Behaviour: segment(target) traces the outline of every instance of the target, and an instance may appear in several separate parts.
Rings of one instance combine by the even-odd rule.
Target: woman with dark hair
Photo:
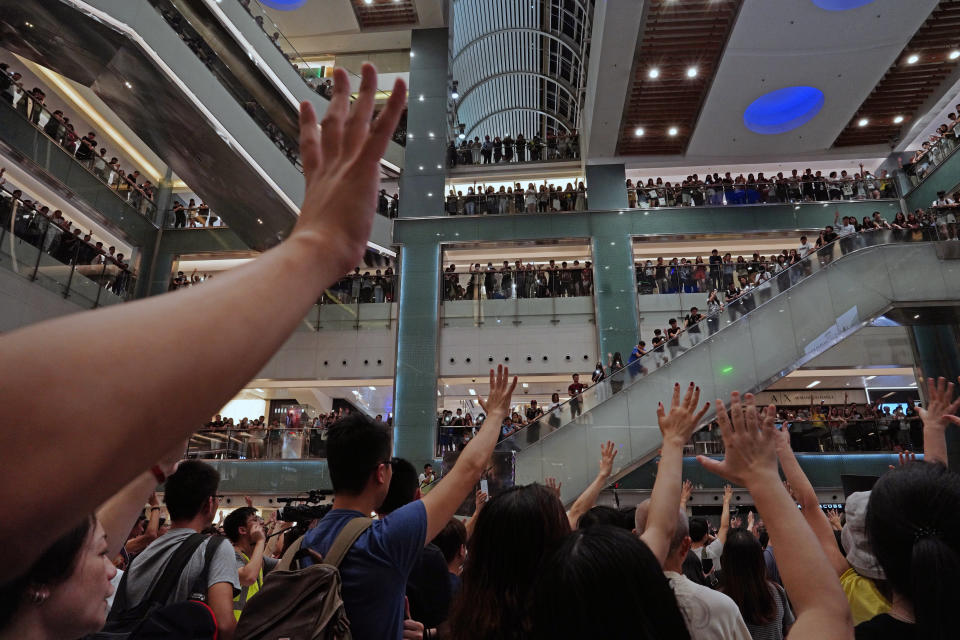
[[[541,485],[533,484],[509,489],[490,499],[477,518],[474,532],[469,541],[460,590],[452,606],[450,621],[453,637],[464,640],[527,638],[532,628],[531,611],[528,605],[532,597],[534,584],[542,579],[545,558],[557,548],[570,531],[568,517],[556,493]]]
[[[783,640],[795,620],[783,588],[767,578],[766,564],[761,546],[757,538],[749,530],[739,528],[730,530],[721,555],[721,565],[723,569],[723,592],[736,603],[751,635],[754,640]]]
[[[874,552],[893,594],[891,610],[856,626],[857,639],[920,638],[927,640],[944,640],[957,637],[955,608],[960,600],[960,585],[956,579],[960,569],[960,477],[939,463],[913,462],[882,475],[871,491],[866,516],[867,533]]]
[[[534,609],[534,638],[602,638],[606,640],[683,639],[690,637],[676,600],[658,560],[649,547],[626,530],[608,525],[597,525],[579,530],[570,535],[549,559],[539,579]]]
[[[33,564],[27,572],[16,579],[0,587],[0,637],[63,640],[75,639],[96,632],[104,626],[108,610],[107,600],[114,592],[111,582],[117,572],[109,556],[105,532],[95,517],[90,514],[79,524],[55,541]]]

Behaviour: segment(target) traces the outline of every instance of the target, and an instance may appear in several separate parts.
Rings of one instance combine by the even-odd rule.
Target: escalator
[[[620,450],[611,484],[655,457],[662,441],[656,419],[657,402],[668,402],[675,382],[699,384],[703,401],[729,397],[730,391],[757,392],[790,373],[895,306],[953,304],[960,299],[960,263],[946,257],[949,252],[958,257],[954,243],[938,242],[935,228],[921,231],[879,230],[837,240],[762,284],[698,325],[699,333],[688,331],[661,353],[651,352],[583,393],[577,401],[567,401],[555,411],[502,441],[497,447],[493,472],[499,486],[543,481],[548,476],[562,481],[562,501],[570,504],[596,476],[601,442],[612,439]]]
[[[213,19],[201,20],[187,8],[201,9],[202,2],[179,3],[188,15],[171,16],[162,2],[143,0],[58,0],[25,3],[14,0],[0,0],[0,45],[92,89],[126,124],[214,209],[249,247],[262,250],[279,242],[294,225],[304,193],[303,177],[295,157],[296,102],[308,97],[322,115],[327,100],[315,93],[310,96],[285,93],[253,61],[259,59],[252,51],[237,56],[238,44]],[[390,245],[390,220],[377,219],[371,243],[377,248]],[[232,69],[201,42],[192,26],[216,44],[212,51],[231,52]],[[185,25],[185,29],[175,30],[175,22]],[[236,66],[246,59],[246,67]]]

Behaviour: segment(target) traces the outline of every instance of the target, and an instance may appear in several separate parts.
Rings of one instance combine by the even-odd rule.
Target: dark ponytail
[[[914,462],[881,476],[869,498],[866,522],[868,535],[875,554],[893,591],[908,599],[914,608],[917,636],[933,640],[947,640],[957,636],[952,614],[960,598],[960,586],[955,578],[960,574],[960,477],[939,463]]]

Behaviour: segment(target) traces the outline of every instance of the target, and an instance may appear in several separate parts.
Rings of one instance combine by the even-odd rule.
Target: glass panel
[[[942,299],[945,288],[940,262],[927,241],[937,239],[936,228],[926,227],[913,231],[879,230],[844,238],[827,245],[775,277],[745,291],[696,325],[699,330],[664,336],[610,378],[585,390],[581,395],[552,408],[542,420],[509,436],[501,445],[517,451],[516,477],[541,479],[557,469],[569,482],[570,496],[564,488],[564,499],[573,499],[589,480],[598,440],[606,430],[620,442],[625,428],[629,431],[629,455],[619,462],[628,466],[652,455],[660,443],[655,416],[656,403],[670,397],[674,382],[697,381],[704,401],[723,396],[732,390],[757,391],[845,337],[887,307],[892,300],[925,300],[936,290]],[[913,282],[911,290],[894,299],[899,284],[888,275],[887,261],[900,265],[905,287]],[[930,286],[916,287],[917,267],[929,275]],[[894,250],[890,243],[918,243],[896,249],[897,259],[886,254]],[[595,438],[582,434],[587,425],[600,427]]]

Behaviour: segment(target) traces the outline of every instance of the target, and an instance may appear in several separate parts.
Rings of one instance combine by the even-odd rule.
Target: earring
[[[48,589],[44,587],[30,591],[30,599],[32,603],[39,605],[44,603],[48,599],[50,594]]]

